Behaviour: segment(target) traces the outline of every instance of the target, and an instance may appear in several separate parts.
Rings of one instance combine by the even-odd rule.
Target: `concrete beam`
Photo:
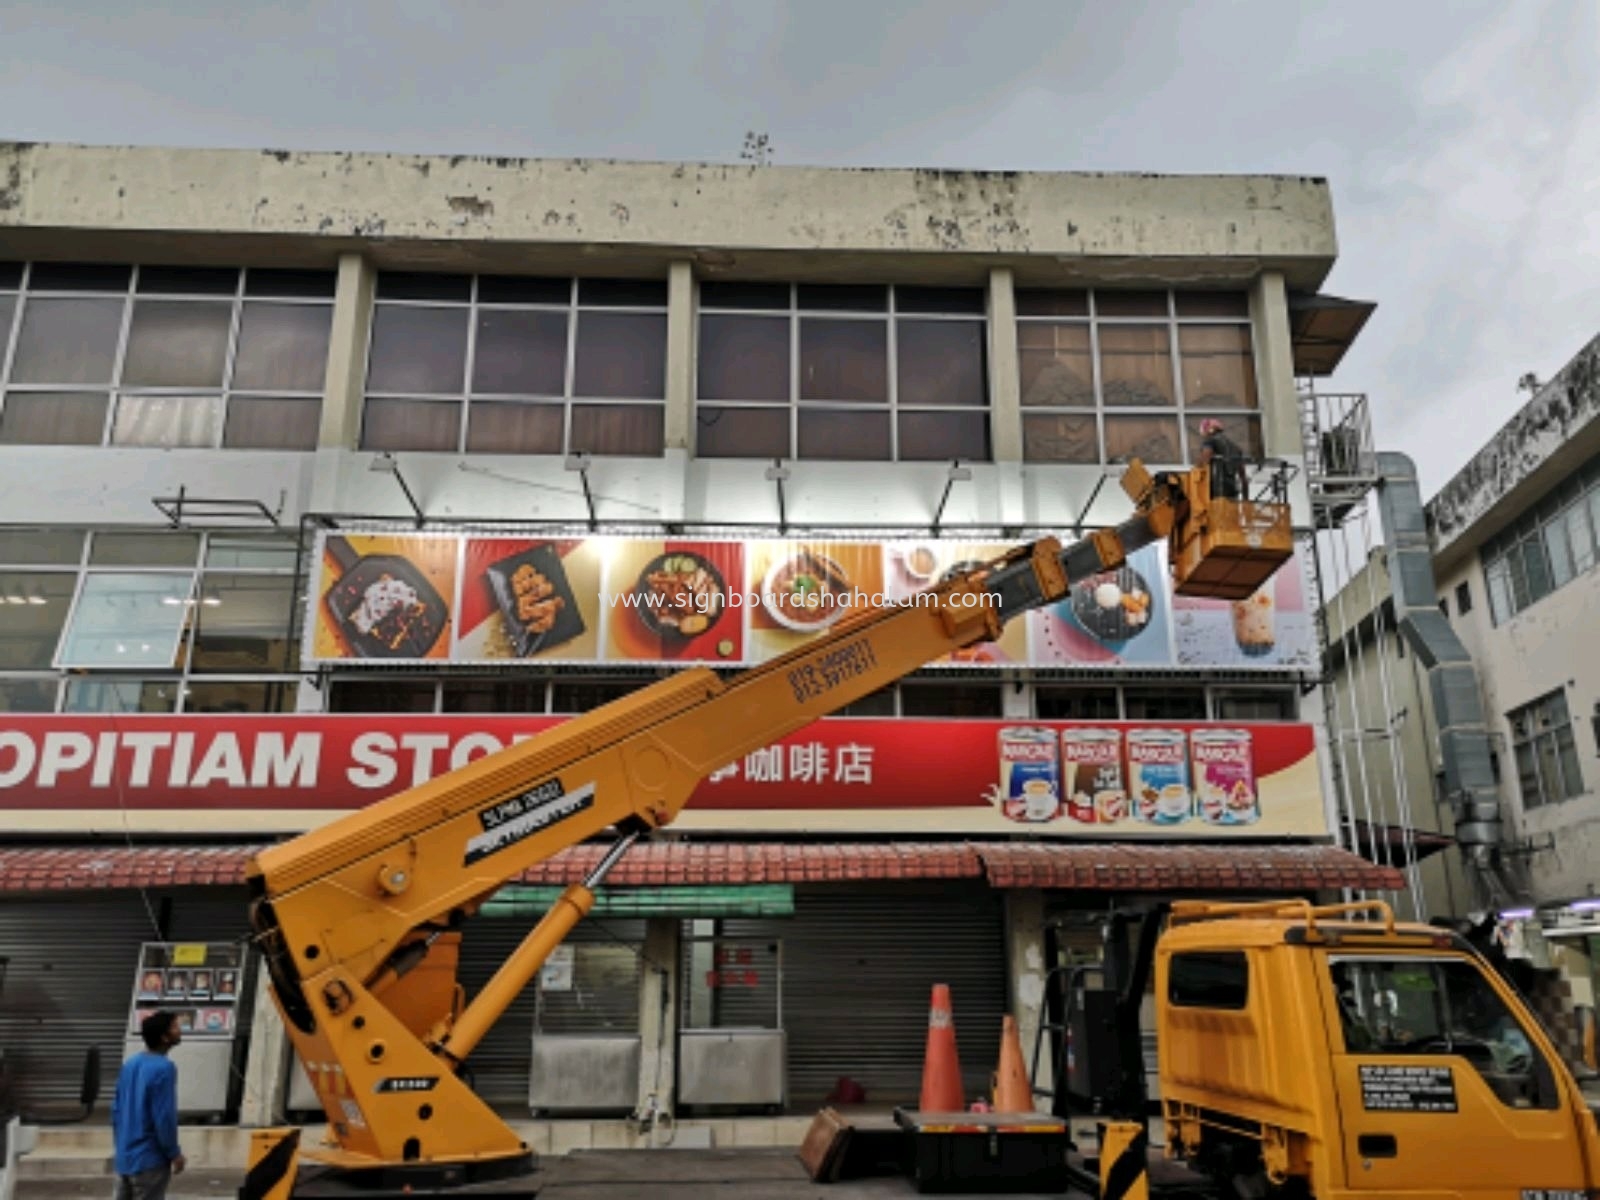
[[[899,270],[928,283],[953,262],[976,284],[992,265],[1015,265],[1037,284],[1164,278],[1237,283],[1263,270],[1281,270],[1299,290],[1319,287],[1337,253],[1327,181],[1313,177],[1000,172],[738,165],[0,143],[0,252],[39,257],[131,253],[184,263],[215,255],[233,262],[329,262],[334,255],[367,245],[380,268],[408,265],[439,270],[515,270],[533,260],[553,269],[561,253],[582,273],[655,263],[660,276],[687,248],[705,269],[738,277],[795,278],[797,254],[819,279],[839,271],[878,278]]]

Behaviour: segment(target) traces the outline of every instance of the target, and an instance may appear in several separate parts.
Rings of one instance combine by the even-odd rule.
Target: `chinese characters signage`
[[[1321,837],[1328,832],[1313,730],[1309,725],[826,718],[711,770],[674,824],[685,831],[1055,835],[1116,838]],[[215,813],[249,811],[251,827],[291,831],[316,825],[333,813],[361,807],[559,727],[563,717],[373,716],[14,716],[0,733],[0,806],[19,829],[197,830],[212,827]],[[517,792],[512,812],[496,800],[482,837],[498,837],[528,816],[528,798]]]
[[[816,640],[855,611],[913,602],[941,582],[976,570],[1016,547],[1011,544],[946,541],[656,540],[608,536],[538,539],[423,532],[317,535],[302,657],[307,665],[360,662],[375,665],[500,662],[754,665]],[[1311,667],[1315,643],[1302,560],[1298,556],[1246,603],[1193,600],[1172,596],[1164,545],[1138,550],[1121,569],[1076,581],[1067,599],[1008,622],[997,641],[967,648],[932,665],[1002,669],[1009,666],[1130,666],[1186,669]]]

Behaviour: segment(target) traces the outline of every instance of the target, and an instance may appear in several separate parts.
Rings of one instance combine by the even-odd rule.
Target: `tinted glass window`
[[[1248,960],[1243,952],[1194,952],[1173,955],[1169,967],[1168,1001],[1175,1006],[1238,1010],[1243,1009],[1248,1002],[1249,986]]]

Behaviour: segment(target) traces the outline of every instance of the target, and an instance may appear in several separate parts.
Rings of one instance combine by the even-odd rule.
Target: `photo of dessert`
[[[1234,601],[1178,596],[1173,599],[1174,638],[1178,665],[1202,667],[1312,666],[1315,661],[1315,633],[1313,617],[1308,607],[1304,548],[1297,546],[1294,558],[1282,566],[1259,590],[1246,599]]]

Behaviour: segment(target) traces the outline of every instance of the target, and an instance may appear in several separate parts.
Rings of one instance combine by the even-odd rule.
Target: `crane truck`
[[[537,1195],[537,1157],[463,1078],[473,1050],[595,901],[595,890],[637,839],[672,822],[700,781],[725,764],[844,706],[953,651],[996,639],[1007,620],[1067,596],[1072,582],[1117,568],[1137,549],[1166,540],[1177,593],[1239,599],[1252,595],[1293,553],[1288,504],[1211,497],[1208,467],[1153,474],[1134,460],[1120,479],[1135,508],[1129,520],[1067,545],[1044,537],[935,588],[934,602],[860,610],[802,648],[724,679],[708,667],[691,668],[508,748],[256,854],[247,871],[251,925],[286,1032],[329,1120],[322,1144],[303,1146],[297,1126],[254,1131],[242,1199],[267,1200],[348,1190],[356,1195]],[[567,848],[604,834],[616,839],[585,881],[569,886],[485,986],[468,1000],[456,974],[463,926],[507,881]],[[1267,1006],[1253,1032],[1220,1023],[1177,1068],[1185,1079],[1225,1071],[1248,1101],[1240,1111],[1199,1107],[1183,1128],[1202,1146],[1216,1129],[1255,1120],[1284,1079],[1255,1074],[1268,1061],[1253,1040],[1287,1020]],[[1301,1142],[1272,1158],[1271,1179],[1310,1179]],[[1583,1141],[1583,1172],[1562,1183],[1574,1196],[1595,1185],[1594,1156]],[[1558,1075],[1545,1101],[1574,1122],[1568,1083]],[[1431,1195],[1480,1195],[1447,1182],[1460,1171],[1433,1179]],[[1329,1074],[1328,1045],[1302,1061],[1305,1070]],[[1350,1179],[1349,1195],[1377,1195],[1367,1177]],[[1484,1130],[1474,1126],[1463,1151],[1488,1146]],[[1309,978],[1296,984],[1299,1003],[1308,1004]],[[1460,1135],[1441,1125],[1436,1135],[1452,1145]],[[1271,983],[1250,994],[1269,1006]],[[1548,1112],[1517,1109],[1507,1121]]]

